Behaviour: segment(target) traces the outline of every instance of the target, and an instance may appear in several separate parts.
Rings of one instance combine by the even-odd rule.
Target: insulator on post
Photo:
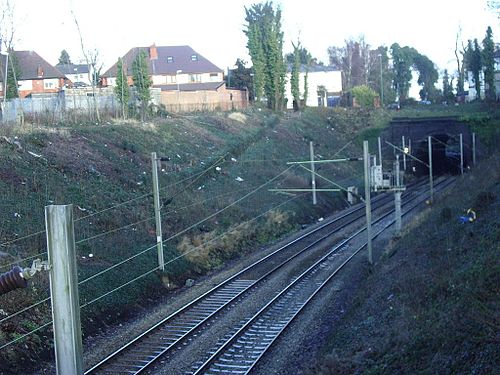
[[[10,272],[4,273],[0,275],[0,295],[5,294],[9,292],[18,288],[25,288],[28,284],[26,279],[22,275],[23,269],[16,265]]]

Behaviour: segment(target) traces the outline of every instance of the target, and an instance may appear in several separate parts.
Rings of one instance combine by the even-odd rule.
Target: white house
[[[485,94],[484,79],[484,75],[481,69],[479,78],[480,82],[480,92],[478,95],[476,88],[475,82],[473,77],[473,73],[470,71],[466,72],[465,78],[464,89],[468,94],[466,96],[466,101],[470,102],[478,99],[484,98]]]
[[[86,64],[59,64],[55,66],[71,81],[71,83],[77,87],[86,85],[87,86],[91,86],[91,83],[89,73],[89,66]]]
[[[342,91],[342,82],[341,71],[329,66],[307,66],[303,65],[300,67],[299,80],[299,88],[301,100],[304,98],[304,83],[307,72],[307,99],[306,106],[311,107],[318,107],[335,106],[340,99]],[[293,109],[293,98],[291,90],[291,65],[289,65],[285,87],[285,91],[287,102],[287,108]]]

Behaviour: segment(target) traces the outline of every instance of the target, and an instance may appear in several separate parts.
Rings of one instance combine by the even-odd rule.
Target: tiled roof
[[[87,64],[57,64],[56,67],[58,70],[65,74],[78,74],[87,73],[89,72],[89,68]]]
[[[18,77],[18,80],[45,79],[52,78],[64,78],[65,76],[62,72],[50,64],[36,53],[33,51],[15,51],[10,53],[14,53],[16,57],[21,71],[21,77]],[[2,55],[0,57],[0,65],[3,72],[5,69],[5,62],[6,56]],[[43,73],[40,77],[39,73]]]
[[[132,76],[132,63],[140,51],[145,51],[149,65],[149,73],[153,75],[174,75],[180,69],[184,74],[197,73],[218,73],[223,71],[189,46],[153,46],[151,47],[136,47],[130,50],[122,57],[127,70],[127,75]],[[105,77],[115,77],[117,73],[117,66],[116,63],[101,76]],[[156,47],[156,55],[150,52]]]

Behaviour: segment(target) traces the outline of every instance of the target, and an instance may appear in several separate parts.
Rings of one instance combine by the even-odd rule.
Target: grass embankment
[[[500,230],[498,213],[500,209],[500,158],[497,147],[496,154],[463,178],[431,209],[421,215],[417,221],[375,266],[355,298],[353,306],[336,326],[332,328],[334,332],[312,372],[316,374],[451,374],[491,374],[498,371],[500,356],[498,342],[500,316],[499,295],[500,275],[499,258]],[[477,211],[477,221],[461,225],[458,219],[469,207]]]
[[[195,278],[223,265],[225,261],[239,257],[250,251],[257,251],[259,246],[345,206],[342,194],[334,193],[319,194],[318,206],[312,206],[310,195],[299,196],[268,192],[270,188],[308,188],[310,173],[298,166],[288,168],[287,161],[309,159],[309,141],[314,142],[316,158],[359,156],[361,152],[357,142],[357,133],[381,123],[375,112],[333,110],[312,111],[281,116],[263,112],[198,114],[153,120],[145,124],[116,122],[99,125],[52,125],[24,128],[3,128],[0,137],[0,209],[2,216],[0,227],[0,272],[7,272],[14,263],[27,268],[34,258],[46,259],[44,227],[44,206],[51,204],[73,204],[82,324],[84,339],[106,324],[112,324],[139,310],[138,306],[152,303],[169,289],[183,286],[187,278]],[[37,329],[51,320],[48,286],[48,274],[42,271],[31,281],[29,288],[0,295],[0,336],[0,346],[17,339],[16,343],[0,350],[0,373],[15,373],[52,354],[52,334],[49,329]],[[150,157],[152,151],[171,159],[161,165],[160,182],[164,246],[166,269],[164,275],[154,271],[157,265]],[[359,184],[362,179],[362,163],[337,163],[317,168],[319,173],[341,185]],[[318,187],[333,186],[325,180],[318,180]],[[34,305],[24,313],[9,318],[12,314]]]

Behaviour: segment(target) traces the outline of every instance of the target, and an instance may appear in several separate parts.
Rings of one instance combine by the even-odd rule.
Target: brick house
[[[207,110],[219,108],[224,110],[229,109],[236,109],[246,107],[248,103],[247,90],[227,89],[225,85],[223,71],[207,59],[188,46],[159,46],[153,45],[149,47],[135,47],[128,51],[122,58],[127,77],[128,83],[133,86],[132,75],[132,65],[139,52],[144,51],[148,59],[148,67],[152,82],[152,87],[162,90],[160,102],[170,111],[182,111]],[[116,86],[117,65],[116,63],[102,75],[102,86]]]
[[[9,57],[9,67],[12,60],[12,53],[16,58],[21,72],[20,77],[17,77],[19,89],[19,97],[25,97],[33,94],[46,93],[56,93],[60,91],[64,85],[65,81],[65,75],[60,71],[45,60],[34,51],[11,51]],[[0,78],[2,82],[1,89],[1,97],[3,95],[6,55],[0,55]]]

